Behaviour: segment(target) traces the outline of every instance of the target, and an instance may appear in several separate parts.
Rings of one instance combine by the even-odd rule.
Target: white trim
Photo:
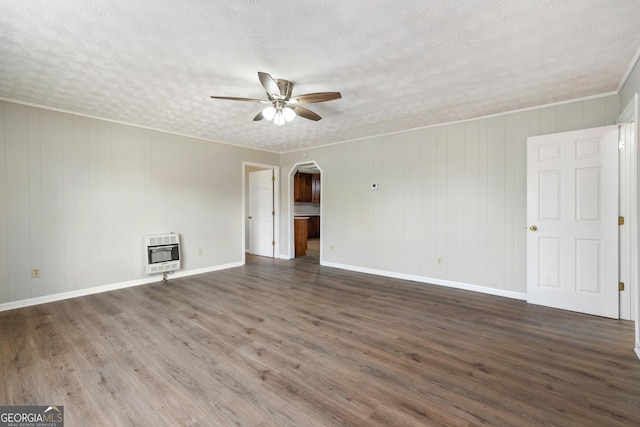
[[[346,270],[368,274],[399,279],[428,284],[470,291],[497,296],[526,301],[526,293],[512,291],[486,287],[477,285],[440,279],[426,277],[375,269],[329,262],[322,262],[321,265]]]
[[[0,97],[0,101],[3,101],[31,107],[73,115],[90,119],[103,121],[116,124],[129,126],[183,137],[195,139],[207,142],[213,142],[245,149],[271,153],[275,154],[279,154],[278,152],[260,148],[253,147],[246,145],[215,140],[209,138],[172,131],[164,129],[147,126],[93,115],[78,112],[55,107],[47,106],[30,102],[17,100],[4,97]]]
[[[127,288],[156,283],[162,281],[162,275],[153,275],[155,276],[130,281],[111,284],[77,290],[27,299],[0,304],[0,312],[42,304],[70,299],[85,296]],[[242,266],[243,264],[238,262],[193,270],[183,271],[177,271],[170,273],[171,278],[180,278],[231,268]]]
[[[173,274],[173,278],[179,278],[202,274],[212,272],[233,268],[244,266],[244,262],[234,262],[230,263],[197,269],[185,271],[177,271]]]
[[[640,359],[640,285],[637,278],[640,277],[640,266],[638,262],[637,255],[640,249],[638,239],[638,230],[640,226],[640,212],[638,212],[638,200],[639,196],[638,179],[639,174],[638,167],[638,120],[639,96],[636,92],[630,101],[618,117],[618,123],[633,123],[634,129],[633,133],[635,139],[631,150],[633,156],[631,170],[628,178],[630,182],[630,191],[628,203],[631,208],[630,210],[629,227],[623,231],[629,234],[628,238],[631,244],[631,251],[628,262],[630,281],[629,291],[627,297],[630,298],[631,312],[631,318],[635,323],[634,337],[636,353]]]
[[[545,108],[590,100],[615,95],[619,95],[620,90],[578,98],[506,111],[492,114],[447,122],[436,123],[420,127],[379,134],[360,137],[347,140],[333,142],[325,144],[303,147],[281,152],[244,145],[214,140],[203,137],[180,133],[162,129],[91,115],[49,106],[2,97],[0,97],[0,101],[4,101],[29,106],[83,117],[155,131],[170,134],[233,146],[241,148],[277,154],[286,154],[362,140],[390,135],[398,134],[410,131],[450,125],[472,121],[485,119]],[[640,49],[634,57],[635,61],[640,53]],[[633,69],[632,65],[628,71],[629,75]]]
[[[626,132],[630,125],[633,137],[630,141],[625,138],[626,147],[620,153],[620,159],[625,162],[624,176],[620,175],[620,214],[627,219],[625,226],[620,228],[620,281],[625,282],[625,291],[620,292],[620,318],[626,320],[637,320],[637,314],[635,309],[636,303],[634,299],[637,290],[638,264],[637,255],[638,251],[637,238],[637,175],[638,177],[636,124],[637,118],[637,93],[630,101],[618,117],[617,123]]]
[[[419,127],[379,134],[366,136],[319,145],[309,146],[278,153],[281,154],[286,154],[300,152],[304,152],[308,150],[332,146],[351,142],[364,140],[409,132],[425,129],[447,126],[479,120],[481,120],[535,110],[591,100],[616,95],[620,92],[614,91],[601,94],[589,96],[529,107],[470,118],[445,122],[441,122]]]

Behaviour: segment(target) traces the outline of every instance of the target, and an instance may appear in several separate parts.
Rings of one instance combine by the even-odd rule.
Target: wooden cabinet
[[[312,177],[312,202],[315,203],[320,203],[320,174],[313,174]]]
[[[301,202],[302,195],[302,191],[303,183],[301,183],[301,174],[297,171],[294,176],[294,202]]]
[[[308,222],[308,238],[319,238],[320,236],[320,216],[310,216]]]
[[[306,254],[308,239],[313,238],[320,238],[320,216],[310,216],[308,217],[295,217],[294,222],[294,236],[295,256],[298,257]]]
[[[304,176],[303,199],[306,202],[312,202],[312,176],[309,174],[303,174]]]
[[[294,176],[294,202],[320,203],[320,174],[312,174],[297,172]]]
[[[295,218],[294,225],[294,235],[295,257],[302,256],[306,254],[308,235],[308,220],[307,216],[302,218]]]
[[[297,172],[294,176],[294,202],[312,202],[312,188],[313,184],[312,179],[312,175],[304,173]]]

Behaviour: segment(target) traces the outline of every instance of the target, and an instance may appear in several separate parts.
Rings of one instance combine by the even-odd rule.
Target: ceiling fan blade
[[[289,101],[294,103],[301,104],[314,103],[328,101],[342,98],[340,92],[321,92],[319,93],[310,93],[292,97]]]
[[[251,102],[266,103],[270,103],[270,101],[260,99],[248,98],[236,97],[216,96],[211,96],[211,98],[216,99],[230,100],[237,101],[246,101]]]
[[[262,72],[258,72],[259,78],[262,85],[265,89],[270,99],[276,98],[282,96],[280,89],[276,81],[267,73]]]
[[[264,117],[262,112],[259,113],[254,117],[253,121],[259,121],[264,119],[266,117]]]
[[[322,117],[312,111],[302,107],[294,105],[288,105],[288,107],[292,109],[298,116],[311,120],[316,121],[321,120]]]

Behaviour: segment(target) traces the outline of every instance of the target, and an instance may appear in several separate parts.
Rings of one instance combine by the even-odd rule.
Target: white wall
[[[619,113],[619,100],[617,95],[596,98],[453,124],[410,131],[285,154],[281,156],[282,183],[287,183],[287,175],[296,162],[315,160],[323,171],[323,223],[321,244],[324,264],[402,277],[410,277],[468,288],[479,287],[492,293],[523,297],[526,290],[526,138],[530,136],[614,124]],[[284,197],[281,204],[283,222],[281,241],[290,242],[286,225],[288,204]],[[369,191],[372,183],[378,183],[379,191]],[[435,263],[442,256],[443,265]],[[291,251],[283,247],[284,256]]]
[[[278,164],[278,155],[93,119],[7,102],[0,102],[0,304],[130,281],[143,278],[142,236],[149,233],[171,231],[182,234],[184,269],[192,271],[241,262],[244,246],[242,239],[242,161]],[[42,278],[31,279],[31,268],[41,268]]]

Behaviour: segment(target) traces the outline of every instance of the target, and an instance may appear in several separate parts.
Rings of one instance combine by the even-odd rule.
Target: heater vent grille
[[[149,239],[149,245],[152,246],[170,244],[179,244],[179,238],[177,234],[169,234],[165,235],[153,235],[147,236]]]
[[[148,235],[144,236],[144,254],[145,270],[147,274],[165,273],[166,272],[178,270],[181,268],[180,243],[179,235],[172,233],[164,233],[166,234]]]

